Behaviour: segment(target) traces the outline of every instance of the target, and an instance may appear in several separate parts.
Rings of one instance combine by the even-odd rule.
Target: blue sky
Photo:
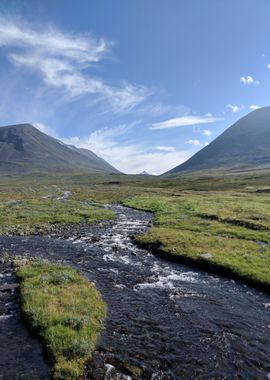
[[[0,125],[29,122],[46,132],[68,143],[93,150],[125,173],[138,173],[144,170],[159,174],[181,163],[216,137],[235,121],[255,108],[269,104],[270,74],[269,16],[270,4],[269,0],[115,0],[45,0],[0,0]]]

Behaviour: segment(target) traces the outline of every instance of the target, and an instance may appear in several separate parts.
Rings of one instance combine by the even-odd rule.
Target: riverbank
[[[47,259],[60,265],[78,268],[83,276],[93,283],[101,293],[108,307],[106,326],[102,333],[86,370],[86,378],[100,380],[107,378],[126,380],[147,380],[151,379],[171,380],[180,378],[184,380],[229,377],[233,374],[240,378],[266,378],[270,372],[269,361],[270,317],[269,312],[270,296],[251,289],[238,283],[172,262],[163,260],[147,251],[139,248],[133,243],[132,236],[146,231],[151,219],[150,214],[115,205],[111,209],[118,215],[115,221],[88,226],[88,229],[67,239],[38,236],[21,237],[17,236],[0,236],[0,257],[7,252],[12,256],[21,256],[27,259],[36,258]],[[8,357],[17,349],[16,336],[12,335],[4,348]],[[10,369],[9,378],[17,378],[23,372],[14,355],[13,366],[17,373],[15,377]],[[96,236],[95,241],[87,242],[90,236]],[[214,361],[209,361],[209,357],[215,357]],[[30,356],[25,362],[32,361]]]
[[[269,272],[270,260],[269,234],[270,230],[270,212],[268,208],[268,197],[256,194],[206,193],[193,193],[189,192],[176,196],[139,196],[123,201],[124,205],[137,209],[153,212],[155,216],[149,231],[144,234],[135,237],[136,242],[142,247],[150,250],[161,257],[181,263],[206,270],[213,273],[235,279],[264,291],[270,292],[270,276]]]
[[[61,191],[51,188],[49,195],[34,194],[36,195],[29,194],[27,199],[13,199],[0,201],[0,235],[17,236],[54,234],[61,235],[68,234],[70,230],[76,229],[83,225],[93,224],[103,220],[114,219],[114,213],[106,209],[103,204],[95,202],[80,200],[72,198],[72,192],[68,191]]]
[[[143,249],[148,250],[155,255],[163,259],[173,262],[181,264],[186,265],[192,268],[197,268],[222,277],[238,281],[243,284],[253,287],[253,288],[263,292],[270,293],[270,284],[265,282],[261,282],[248,276],[242,275],[230,268],[225,266],[214,263],[207,259],[202,258],[194,259],[190,257],[182,255],[177,255],[172,252],[168,252],[163,249],[161,243],[155,243],[143,242],[139,236],[138,238],[134,238],[134,240],[139,247]]]

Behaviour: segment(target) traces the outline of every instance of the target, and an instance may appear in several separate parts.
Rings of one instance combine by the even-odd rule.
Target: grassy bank
[[[269,196],[251,193],[207,192],[183,192],[175,196],[137,196],[123,202],[127,206],[154,212],[155,216],[152,227],[146,234],[141,235],[136,238],[139,244],[150,247],[155,247],[159,253],[163,252],[165,256],[174,258],[187,263],[210,269],[215,272],[227,274],[264,289],[270,289],[270,247],[266,244],[270,242],[270,221]]]
[[[83,373],[85,364],[91,357],[106,314],[106,308],[100,294],[93,285],[81,276],[75,269],[51,264],[45,261],[37,261],[22,267],[18,270],[17,275],[21,283],[22,310],[27,322],[40,336],[45,351],[52,365],[53,379],[63,379],[67,380],[78,379]]]
[[[88,224],[92,224],[105,219],[110,219],[114,218],[114,213],[97,204],[93,205],[89,203],[78,200],[69,199],[64,201],[56,198],[46,199],[37,196],[28,199],[4,201],[0,201],[0,235],[8,234],[21,235],[27,235],[49,231],[53,225],[62,224],[68,225],[85,223]]]

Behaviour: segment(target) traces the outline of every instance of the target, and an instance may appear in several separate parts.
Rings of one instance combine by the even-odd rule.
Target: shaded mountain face
[[[65,144],[60,141],[41,132],[30,124],[21,124],[17,125],[13,125],[0,128],[0,174],[13,174],[40,172],[76,172],[101,173],[118,173],[120,172],[103,159],[99,157],[91,151],[86,149],[81,149]]]
[[[219,170],[224,171],[254,170],[266,168],[270,168],[270,107],[263,107],[243,117],[229,128],[211,143],[182,164],[165,173],[165,175],[175,175],[187,172]]]

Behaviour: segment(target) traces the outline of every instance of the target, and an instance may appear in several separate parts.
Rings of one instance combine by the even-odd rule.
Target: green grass
[[[94,175],[80,174],[16,178],[2,179],[0,186],[0,234],[10,231],[20,234],[33,233],[58,223],[90,223],[114,216],[102,206],[107,203],[122,202],[129,206],[155,212],[153,227],[146,235],[137,238],[143,244],[158,244],[164,251],[182,258],[189,258],[195,263],[203,262],[210,265],[215,264],[242,278],[269,285],[270,281],[267,271],[269,264],[269,246],[261,247],[257,242],[270,242],[270,210],[269,206],[270,194],[270,172],[261,170],[256,172],[232,174],[217,173],[213,175],[185,175],[174,178],[164,178],[116,175]],[[56,200],[65,191],[72,191],[72,197],[66,202]],[[11,200],[21,200],[18,204],[6,203]],[[211,254],[211,258],[205,259],[205,253]],[[49,194],[52,198],[46,199]]]
[[[168,254],[189,260],[189,262],[209,264],[209,266],[217,266],[250,282],[270,286],[270,246],[262,247],[259,242],[270,242],[270,219],[269,196],[254,194],[249,194],[222,192],[207,192],[203,193],[185,192],[177,196],[139,196],[123,201],[126,206],[154,212],[155,216],[152,227],[147,233],[137,237],[137,241],[143,245],[151,245]]]
[[[48,230],[52,225],[59,224],[77,224],[84,223],[91,224],[106,219],[114,219],[114,212],[107,210],[101,205],[92,205],[86,202],[82,202],[78,200],[69,200],[63,201],[55,199],[44,199],[39,197],[30,199],[22,200],[15,202],[4,201],[0,202],[0,234],[7,234],[11,233],[19,235],[33,234],[38,231],[40,232]]]
[[[22,267],[18,270],[17,275],[21,283],[22,311],[29,325],[38,333],[41,338],[45,352],[53,365],[52,373],[54,379],[74,380],[82,376],[85,363],[90,359],[98,338],[106,312],[106,307],[99,292],[92,284],[81,276],[77,270],[59,265],[50,264],[45,261],[35,261]]]

